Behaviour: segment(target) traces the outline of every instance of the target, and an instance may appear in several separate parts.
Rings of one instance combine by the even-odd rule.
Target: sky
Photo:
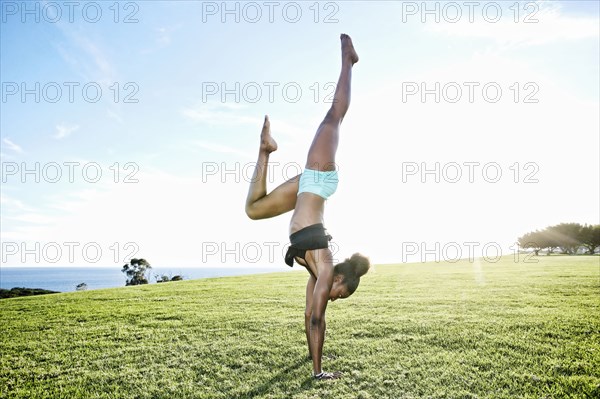
[[[0,229],[1,266],[119,266],[138,256],[158,267],[258,265],[282,269],[291,213],[256,222],[245,216],[244,205],[258,149],[262,120],[268,113],[279,149],[270,156],[268,191],[302,171],[314,132],[330,106],[340,67],[340,33],[350,34],[361,60],[352,69],[352,103],[341,128],[337,162],[340,178],[338,191],[326,202],[325,225],[333,237],[331,248],[337,262],[359,251],[378,264],[481,258],[493,264],[501,253],[518,256],[515,240],[524,233],[562,222],[600,224],[599,93],[599,7],[597,1],[423,2],[400,1],[272,2],[129,1],[117,2],[27,2],[2,0],[1,5],[0,69],[2,85],[0,154],[2,169]]]

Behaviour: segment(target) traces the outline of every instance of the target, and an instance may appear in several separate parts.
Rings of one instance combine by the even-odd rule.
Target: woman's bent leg
[[[297,195],[299,175],[283,183],[270,193],[268,195],[266,189],[268,160],[270,153],[277,150],[277,144],[270,134],[270,122],[267,115],[265,119],[261,134],[261,140],[258,158],[251,181],[245,207],[246,214],[253,220],[273,217],[294,209]]]

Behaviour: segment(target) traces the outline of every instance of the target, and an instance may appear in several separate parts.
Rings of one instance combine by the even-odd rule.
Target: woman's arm
[[[310,251],[312,259],[317,267],[318,273],[313,294],[312,301],[310,323],[310,345],[313,363],[313,374],[318,376],[322,371],[321,367],[322,351],[326,327],[325,318],[325,313],[333,281],[333,266],[330,261],[332,256],[328,248]]]
[[[316,278],[311,274],[308,281],[306,289],[306,296],[305,319],[305,330],[309,352],[309,356],[312,360],[312,355],[310,335],[310,321],[312,313],[312,304],[313,294],[316,282]]]

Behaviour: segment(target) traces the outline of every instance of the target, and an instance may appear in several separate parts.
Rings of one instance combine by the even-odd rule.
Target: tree
[[[579,240],[583,246],[585,246],[589,254],[594,254],[595,249],[600,246],[600,225],[586,225],[581,228]]]
[[[40,295],[58,293],[58,291],[54,291],[36,288],[15,287],[9,290],[5,289],[0,289],[0,299],[6,298],[10,298],[23,296]]]
[[[83,291],[87,290],[88,287],[86,283],[83,282],[83,283],[78,284],[76,287],[76,291]]]
[[[133,258],[135,259],[131,259],[129,264],[125,264],[122,269],[122,272],[126,274],[128,278],[126,282],[126,286],[135,285],[148,284],[148,280],[145,275],[146,271],[152,267],[145,259],[137,259]]]
[[[542,242],[542,233],[536,230],[535,232],[529,232],[518,238],[518,243],[521,248],[526,249],[533,249],[536,256],[538,256],[540,250],[545,247]]]
[[[561,224],[547,227],[541,231],[529,232],[518,238],[519,246],[524,249],[532,248],[537,256],[541,249],[547,248],[549,255],[553,252],[555,248],[560,248],[563,254],[575,254],[584,245],[589,254],[594,254],[595,249],[600,246],[600,225],[587,225],[583,226],[578,223],[559,223]]]
[[[156,274],[155,277],[157,283],[160,283],[172,281],[179,281],[183,280],[183,276],[179,275],[172,276],[170,275],[168,276],[164,274],[162,275]]]
[[[559,248],[559,243],[554,236],[552,232],[552,227],[547,227],[538,233],[539,235],[538,240],[541,247],[547,249],[547,255],[551,255],[558,246]]]
[[[569,254],[575,254],[580,245],[582,244],[580,240],[582,226],[578,223],[563,223],[549,227],[546,229],[548,237],[556,243],[561,249],[562,253]]]

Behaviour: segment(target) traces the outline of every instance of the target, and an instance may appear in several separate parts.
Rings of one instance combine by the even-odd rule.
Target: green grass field
[[[304,294],[307,271],[189,281],[0,300],[0,398],[435,398],[600,398],[600,257],[541,256],[538,263],[515,263],[511,255],[495,263],[478,262],[436,263],[375,266],[363,279],[355,296],[328,305],[323,369],[343,371],[343,378],[336,381],[312,381],[304,332]]]

